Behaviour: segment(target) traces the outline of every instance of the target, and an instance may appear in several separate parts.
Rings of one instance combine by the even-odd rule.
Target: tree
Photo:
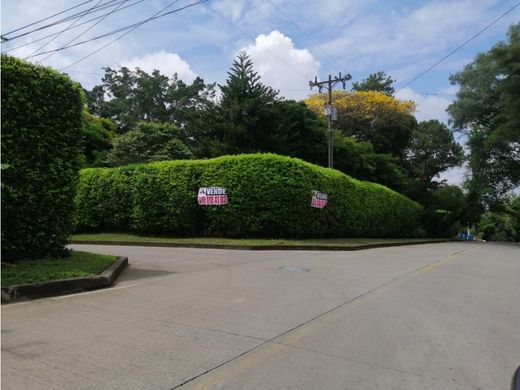
[[[377,153],[388,153],[402,159],[406,148],[409,143],[412,132],[416,125],[416,121],[412,114],[415,107],[413,102],[399,100],[380,92],[370,91],[349,92],[339,91],[333,91],[333,104],[336,108],[338,113],[338,121],[334,124],[344,135],[350,136],[359,141],[367,141],[371,143]],[[328,99],[327,94],[315,94],[305,100],[306,105],[319,115],[323,115],[323,108]]]
[[[172,122],[183,130],[194,122],[200,112],[211,106],[215,93],[213,84],[205,84],[201,78],[196,78],[191,85],[185,83],[174,74],[172,78],[161,74],[157,69],[150,74],[138,68],[133,71],[125,67],[116,70],[105,67],[105,74],[102,80],[102,84],[94,87],[91,91],[86,91],[89,111],[98,116],[112,119],[117,124],[119,133],[123,133],[133,128],[138,121]]]
[[[436,120],[420,122],[413,132],[409,148],[407,150],[407,161],[410,165],[413,176],[419,179],[424,202],[429,201],[427,193],[434,189],[439,183],[435,182],[434,178],[444,171],[460,164],[463,158],[463,151],[461,146],[455,141],[452,131],[444,124]]]
[[[486,211],[477,227],[478,232],[481,234],[483,239],[497,241],[520,241],[520,196],[515,197],[506,198],[495,211]]]
[[[468,137],[470,176],[466,183],[472,205],[474,219],[478,219],[478,214],[484,210],[484,205],[493,205],[512,189],[520,185],[520,66],[520,23],[510,27],[507,41],[499,43],[488,52],[479,54],[472,63],[465,66],[463,70],[450,77],[451,82],[460,86],[456,100],[449,106],[448,111],[456,128]]]
[[[350,137],[347,137],[337,130],[334,134],[334,162],[335,168],[357,179],[375,182],[386,186],[400,193],[406,193],[410,186],[410,181],[405,170],[400,166],[397,158],[388,154],[384,154],[376,153],[372,145],[368,142],[359,142]]]
[[[395,81],[383,71],[379,71],[371,74],[365,79],[360,82],[353,82],[352,87],[353,91],[374,91],[381,92],[389,96],[393,96],[395,91],[393,85]]]
[[[124,165],[134,163],[178,159],[188,159],[192,157],[192,154],[188,147],[180,140],[180,132],[176,126],[164,123],[144,122],[138,122],[135,129],[127,132],[116,139],[113,149],[107,156],[107,163],[112,166]]]
[[[82,136],[83,144],[84,164],[87,166],[103,166],[108,153],[112,148],[112,144],[116,136],[116,127],[115,123],[108,119],[104,118],[100,118],[92,115],[87,111],[83,109],[82,116]]]
[[[451,212],[458,217],[462,215],[464,211],[466,201],[465,196],[461,188],[455,185],[442,185],[435,190],[432,195],[432,208],[437,209],[445,210]]]
[[[306,106],[303,102],[290,101],[276,101],[268,110],[272,119],[272,129],[267,129],[272,135],[272,142],[266,146],[265,151],[299,158],[320,165],[325,165],[327,157],[326,153],[327,147],[326,125],[323,120],[310,110]]]
[[[271,109],[274,103],[279,100],[277,91],[261,83],[259,75],[254,71],[252,60],[242,51],[234,61],[225,84],[219,86],[222,93],[219,105],[212,110],[210,115],[212,119],[203,133],[199,135],[202,153],[211,156],[226,154],[245,153],[259,151],[266,151],[274,141],[274,136],[272,131],[274,119],[271,114]]]

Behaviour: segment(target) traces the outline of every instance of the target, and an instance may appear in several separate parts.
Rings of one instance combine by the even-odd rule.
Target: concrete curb
[[[128,257],[120,257],[100,274],[86,277],[66,279],[62,279],[41,283],[18,285],[3,287],[1,289],[1,299],[2,303],[6,303],[23,298],[29,298],[29,299],[54,296],[85,291],[110,287],[122,272],[128,264]]]
[[[348,246],[330,245],[332,246],[308,245],[297,246],[287,245],[239,245],[217,244],[193,244],[171,243],[130,242],[122,241],[100,241],[92,240],[80,241],[72,240],[70,244],[99,245],[110,245],[133,246],[162,247],[187,248],[216,249],[241,250],[302,250],[325,251],[354,251],[378,248],[400,246],[427,244],[447,242],[452,240],[427,240],[414,242],[367,244]]]

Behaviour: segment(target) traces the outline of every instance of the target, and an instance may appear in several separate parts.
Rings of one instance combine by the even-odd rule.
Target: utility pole
[[[325,106],[325,114],[327,118],[329,136],[328,145],[328,167],[333,169],[333,142],[332,129],[331,124],[332,120],[336,120],[335,116],[336,112],[332,105],[332,90],[338,83],[342,83],[343,89],[347,88],[346,87],[346,81],[351,80],[351,75],[349,74],[342,76],[340,71],[339,76],[335,76],[334,78],[329,74],[327,81],[318,82],[317,78],[316,76],[314,82],[310,81],[309,84],[312,90],[313,87],[318,87],[319,92],[321,93],[323,88],[327,89],[328,93],[328,105]]]

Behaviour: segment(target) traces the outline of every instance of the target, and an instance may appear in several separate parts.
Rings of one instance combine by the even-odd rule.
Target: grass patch
[[[221,245],[270,246],[274,245],[295,246],[343,246],[347,247],[376,244],[405,243],[423,242],[426,239],[406,239],[398,238],[394,239],[348,238],[304,239],[240,239],[224,238],[202,237],[185,238],[171,237],[145,236],[122,233],[93,233],[91,234],[77,234],[72,236],[72,240],[76,243],[80,243],[83,241],[116,242],[137,243],[176,244],[183,245],[199,244],[210,245]]]
[[[1,279],[2,287],[23,284],[37,283],[60,279],[90,276],[95,275],[100,273],[116,260],[117,256],[104,255],[87,252],[77,251],[72,251],[67,257],[61,258],[46,258],[35,260],[23,260],[14,264],[6,264],[2,263],[1,271]]]

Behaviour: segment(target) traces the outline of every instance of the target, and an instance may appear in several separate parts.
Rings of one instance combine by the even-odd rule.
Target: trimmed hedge
[[[13,261],[23,258],[35,258],[62,253],[73,227],[74,199],[80,162],[81,140],[81,116],[82,104],[81,87],[65,76],[49,68],[38,66],[7,56],[1,55],[2,117],[2,261]]]
[[[184,160],[139,164],[116,168],[91,168],[82,170],[77,198],[78,218],[77,231],[132,231],[155,234],[266,237],[395,237],[410,236],[419,228],[423,210],[419,204],[381,185],[356,180],[335,170],[319,167],[298,159],[270,154],[252,154],[250,155],[226,156],[208,160]],[[198,187],[225,186],[230,202],[224,206],[197,206]],[[323,210],[310,207],[312,189],[328,193],[328,204]]]

